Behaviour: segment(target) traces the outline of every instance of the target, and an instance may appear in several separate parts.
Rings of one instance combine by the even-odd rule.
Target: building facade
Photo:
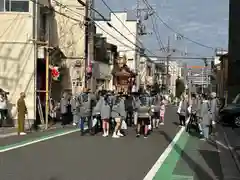
[[[138,74],[140,79],[140,83],[141,87],[147,88],[147,86],[152,87],[154,85],[155,81],[154,82],[155,78],[154,80],[155,74],[155,64],[154,62],[150,60],[151,59],[145,56],[141,57],[140,57],[139,74]]]
[[[52,8],[59,13],[54,13],[49,16],[50,33],[49,41],[52,47],[58,47],[64,56],[64,59],[61,59],[61,66],[63,67],[61,83],[62,90],[66,90],[72,92],[73,94],[77,93],[83,89],[85,82],[85,51],[86,47],[85,36],[85,24],[84,26],[85,20],[86,10],[84,6],[80,5],[77,1],[73,0],[61,0],[60,3],[51,4]],[[82,13],[82,16],[78,15]]]
[[[106,37],[108,43],[115,44],[118,48],[119,56],[121,57],[126,56],[127,60],[127,65],[130,69],[132,71],[135,73],[139,72],[137,70],[139,66],[139,54],[136,46],[138,43],[137,38],[138,40],[137,21],[135,20],[128,20],[127,13],[125,12],[118,12],[120,13],[115,13],[115,16],[112,12],[110,15],[110,19],[107,21],[110,23],[120,32],[126,37],[124,37],[121,35],[115,30],[108,25],[106,21],[99,20],[95,23],[101,27],[100,29],[97,25],[96,30],[97,34],[102,34],[102,36]],[[126,27],[122,26],[124,24]],[[120,19],[121,21],[118,20]]]
[[[30,119],[36,118],[34,113],[35,105],[35,90],[34,92],[35,84],[35,68],[36,50],[35,43],[32,41],[35,37],[34,30],[35,4],[30,1],[26,0],[20,1],[14,1],[1,0],[0,5],[0,22],[1,24],[0,33],[0,87],[5,90],[9,92],[9,111],[11,116],[15,117],[17,112],[16,109],[16,102],[19,97],[21,92],[26,92],[26,102],[28,109]]]
[[[169,82],[169,89],[171,94],[172,92],[173,96],[175,96],[176,88],[176,79],[177,81],[178,77],[181,77],[181,68],[177,62],[175,61],[170,61],[169,64],[169,75],[170,73]]]
[[[95,58],[96,69],[95,67],[94,71],[99,71],[96,73],[100,74],[96,77],[96,91],[104,89],[107,90],[113,90],[113,77],[112,73],[114,65],[115,60],[116,61],[118,54],[117,50],[117,46],[114,45],[107,42],[105,37],[99,36],[96,35],[95,40]]]
[[[7,1],[3,0],[0,3],[0,20],[1,24],[0,33],[0,88],[10,92],[9,99],[9,109],[13,118],[16,117],[16,102],[21,92],[26,92],[26,103],[28,110],[28,119],[36,119],[36,96],[40,90],[44,90],[46,83],[46,68],[41,68],[46,62],[46,53],[45,46],[49,47],[49,59],[50,65],[55,64],[64,70],[62,72],[62,80],[57,83],[51,83],[51,72],[49,78],[50,92],[59,98],[62,90],[67,89],[73,92],[78,91],[82,86],[84,79],[83,75],[85,70],[83,67],[85,55],[85,33],[84,18],[74,13],[71,9],[84,15],[85,13],[85,7],[83,7],[74,0],[63,0],[58,3],[52,3],[55,1],[43,0],[38,0],[38,4],[28,0],[24,0],[20,1],[16,0]],[[46,93],[44,91],[39,94]],[[78,21],[74,20],[75,17]]]

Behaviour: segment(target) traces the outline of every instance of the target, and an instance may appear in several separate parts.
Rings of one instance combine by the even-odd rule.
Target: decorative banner
[[[57,66],[53,67],[52,66],[51,71],[52,79],[56,81],[59,81],[60,80],[60,76],[59,67],[55,67]]]

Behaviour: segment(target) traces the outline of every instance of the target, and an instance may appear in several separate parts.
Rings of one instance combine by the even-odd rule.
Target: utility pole
[[[202,68],[202,86],[201,91],[203,95],[204,92],[204,68]]]
[[[48,123],[49,107],[49,45],[48,43],[45,53],[46,51],[46,86],[45,84],[46,88],[45,101],[45,129],[48,129]]]
[[[136,38],[138,38],[142,36],[151,34],[152,33],[147,33],[146,30],[145,26],[143,22],[144,21],[146,21],[153,13],[153,9],[148,8],[150,7],[144,8],[142,8],[140,7],[141,3],[142,0],[136,0],[136,9],[137,27],[137,31]],[[136,55],[135,68],[137,73],[139,74],[140,58],[143,53],[144,55],[144,48],[141,42],[137,45],[141,47],[140,48],[138,47],[134,48],[136,49]],[[136,84],[137,88],[138,89],[140,85],[140,76],[138,75],[136,80]],[[142,16],[143,12],[145,12],[145,16],[143,19]],[[139,43],[139,40],[138,41]]]
[[[140,86],[140,78],[138,68],[139,70],[140,60],[140,49],[138,52],[138,47],[135,47],[137,51],[136,52],[135,68],[136,72],[137,72],[136,87],[135,89],[138,91]],[[137,10],[136,18],[137,16],[137,32],[136,37],[137,39],[140,35],[141,23],[141,15],[140,4],[140,0],[137,0],[136,4],[137,4],[136,8],[137,6],[136,12]]]
[[[94,7],[94,0],[87,0],[87,4],[88,12],[87,16],[91,19],[88,24],[88,48],[87,61],[87,65],[88,69],[90,66],[92,74],[88,84],[88,88],[92,89],[91,90],[91,91],[95,91],[94,84],[94,77],[95,79],[94,68],[95,49],[94,42],[95,32],[94,23],[94,19],[95,17],[93,9]]]
[[[86,1],[86,6],[84,6],[84,3],[83,2],[79,0],[78,2],[85,7],[85,15],[86,15],[85,20],[85,52],[84,67],[84,88],[87,88],[88,81],[87,80],[87,75],[88,59],[88,45],[89,33],[88,35],[89,28],[88,15],[89,7],[88,9],[88,4]]]
[[[167,74],[166,72],[167,76],[166,81],[167,81],[166,86],[167,84],[167,90],[169,90],[169,78],[170,80],[169,75],[169,63],[171,54],[169,53],[171,53],[170,50],[170,36],[168,36],[167,51],[167,70],[166,68]]]

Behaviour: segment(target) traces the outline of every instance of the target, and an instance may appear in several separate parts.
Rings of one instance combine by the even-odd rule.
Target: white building
[[[155,65],[153,61],[151,61],[148,57],[142,56],[144,57],[140,57],[139,73],[140,85],[144,86],[145,90],[148,84],[148,86],[152,86],[154,85],[155,75]]]
[[[178,63],[175,61],[170,61],[169,64],[169,71],[170,77],[169,82],[170,80],[169,85],[169,89],[174,96],[175,96],[176,86],[176,81],[178,77],[181,77],[181,68],[179,64],[180,63]]]
[[[30,40],[35,38],[33,29],[34,25],[33,24],[35,8],[34,3],[28,0],[17,1],[17,0],[10,1],[4,0],[0,0],[0,25],[1,23],[0,33],[0,88],[10,92],[9,99],[10,104],[9,109],[12,117],[16,116],[16,103],[21,91],[26,93],[26,102],[28,109],[29,114],[28,115],[30,119],[35,118],[35,112],[34,114],[35,104],[35,93],[34,89],[35,85],[35,67],[36,49],[34,43]]]
[[[127,17],[127,13],[125,12],[119,12],[114,14],[112,13],[111,12],[110,17],[109,21],[104,21],[100,20],[95,23],[101,27],[100,29],[97,25],[96,29],[96,33],[98,34],[102,34],[102,36],[107,38],[107,42],[115,45],[118,47],[118,51],[120,56],[126,55],[127,60],[127,64],[132,71],[134,72],[138,72],[138,70],[137,70],[139,66],[138,58],[139,54],[137,50],[136,44],[138,45],[139,41],[137,41],[138,37],[137,28],[137,24],[138,24],[136,20],[128,20]],[[108,22],[118,30],[118,31],[122,33],[125,37],[124,37],[106,23]],[[121,21],[118,20],[120,19]]]

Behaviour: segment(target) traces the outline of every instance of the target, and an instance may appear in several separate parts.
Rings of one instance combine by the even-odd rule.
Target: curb
[[[53,127],[49,127],[48,129],[39,129],[39,131],[29,130],[31,129],[26,129],[27,136],[29,134],[30,134],[38,132],[46,132],[52,130],[61,129],[61,127],[55,126],[51,126]],[[13,136],[17,136],[18,135],[17,130],[16,128],[16,131],[7,133],[0,134],[0,139],[1,139]]]

